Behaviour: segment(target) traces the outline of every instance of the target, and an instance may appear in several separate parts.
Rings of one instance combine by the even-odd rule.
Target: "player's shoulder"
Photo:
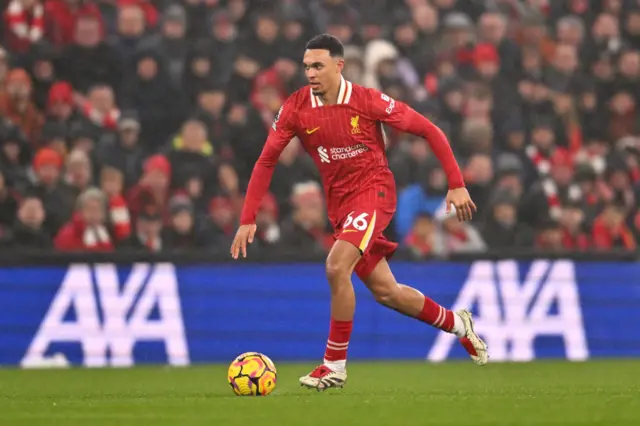
[[[311,90],[310,86],[306,85],[296,91],[289,96],[286,103],[297,110],[301,109],[311,102]]]
[[[383,93],[376,89],[364,86],[354,83],[350,83],[352,86],[352,93],[350,103],[358,105],[369,105],[376,100],[385,97],[384,93]]]
[[[376,90],[356,83],[348,82],[352,87],[352,99],[357,101],[365,99],[370,99]]]
[[[294,122],[298,112],[304,107],[305,103],[310,102],[308,98],[309,89],[305,90],[305,87],[300,89],[288,96],[274,118],[274,121],[272,126],[275,131],[277,127],[275,124],[282,120],[284,120],[290,123]]]

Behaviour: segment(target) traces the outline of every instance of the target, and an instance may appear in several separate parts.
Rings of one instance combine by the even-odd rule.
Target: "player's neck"
[[[338,103],[338,98],[340,90],[340,87],[342,83],[342,79],[338,79],[337,83],[323,95],[320,98],[324,105],[334,105]]]

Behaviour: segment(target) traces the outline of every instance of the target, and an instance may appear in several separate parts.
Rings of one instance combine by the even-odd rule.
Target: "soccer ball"
[[[255,352],[247,352],[236,357],[229,367],[228,372],[228,381],[236,395],[243,396],[265,396],[270,394],[276,387],[277,373],[276,367],[270,358],[263,354]]]

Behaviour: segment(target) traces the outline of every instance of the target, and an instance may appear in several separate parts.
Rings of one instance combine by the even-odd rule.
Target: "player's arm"
[[[294,108],[292,103],[289,99],[279,111],[275,118],[267,139],[260,156],[255,165],[250,179],[240,219],[240,226],[234,239],[231,249],[232,258],[237,259],[240,252],[245,258],[247,244],[252,243],[256,230],[255,224],[257,213],[261,203],[269,188],[274,170],[281,153],[295,135],[295,129],[293,123]]]
[[[371,88],[370,92],[372,109],[375,118],[401,131],[422,137],[427,141],[433,152],[440,162],[447,177],[449,189],[446,200],[446,208],[448,213],[451,203],[455,207],[458,217],[461,221],[471,219],[472,213],[476,208],[466,189],[463,177],[450,145],[445,135],[440,128],[403,102],[397,101],[378,91]]]

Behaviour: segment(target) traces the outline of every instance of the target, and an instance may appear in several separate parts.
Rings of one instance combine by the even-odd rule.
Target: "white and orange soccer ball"
[[[270,358],[263,354],[256,352],[246,352],[236,357],[230,365],[228,371],[228,381],[235,394],[241,396],[264,396],[268,395],[275,389],[277,380],[277,371],[275,365]]]

